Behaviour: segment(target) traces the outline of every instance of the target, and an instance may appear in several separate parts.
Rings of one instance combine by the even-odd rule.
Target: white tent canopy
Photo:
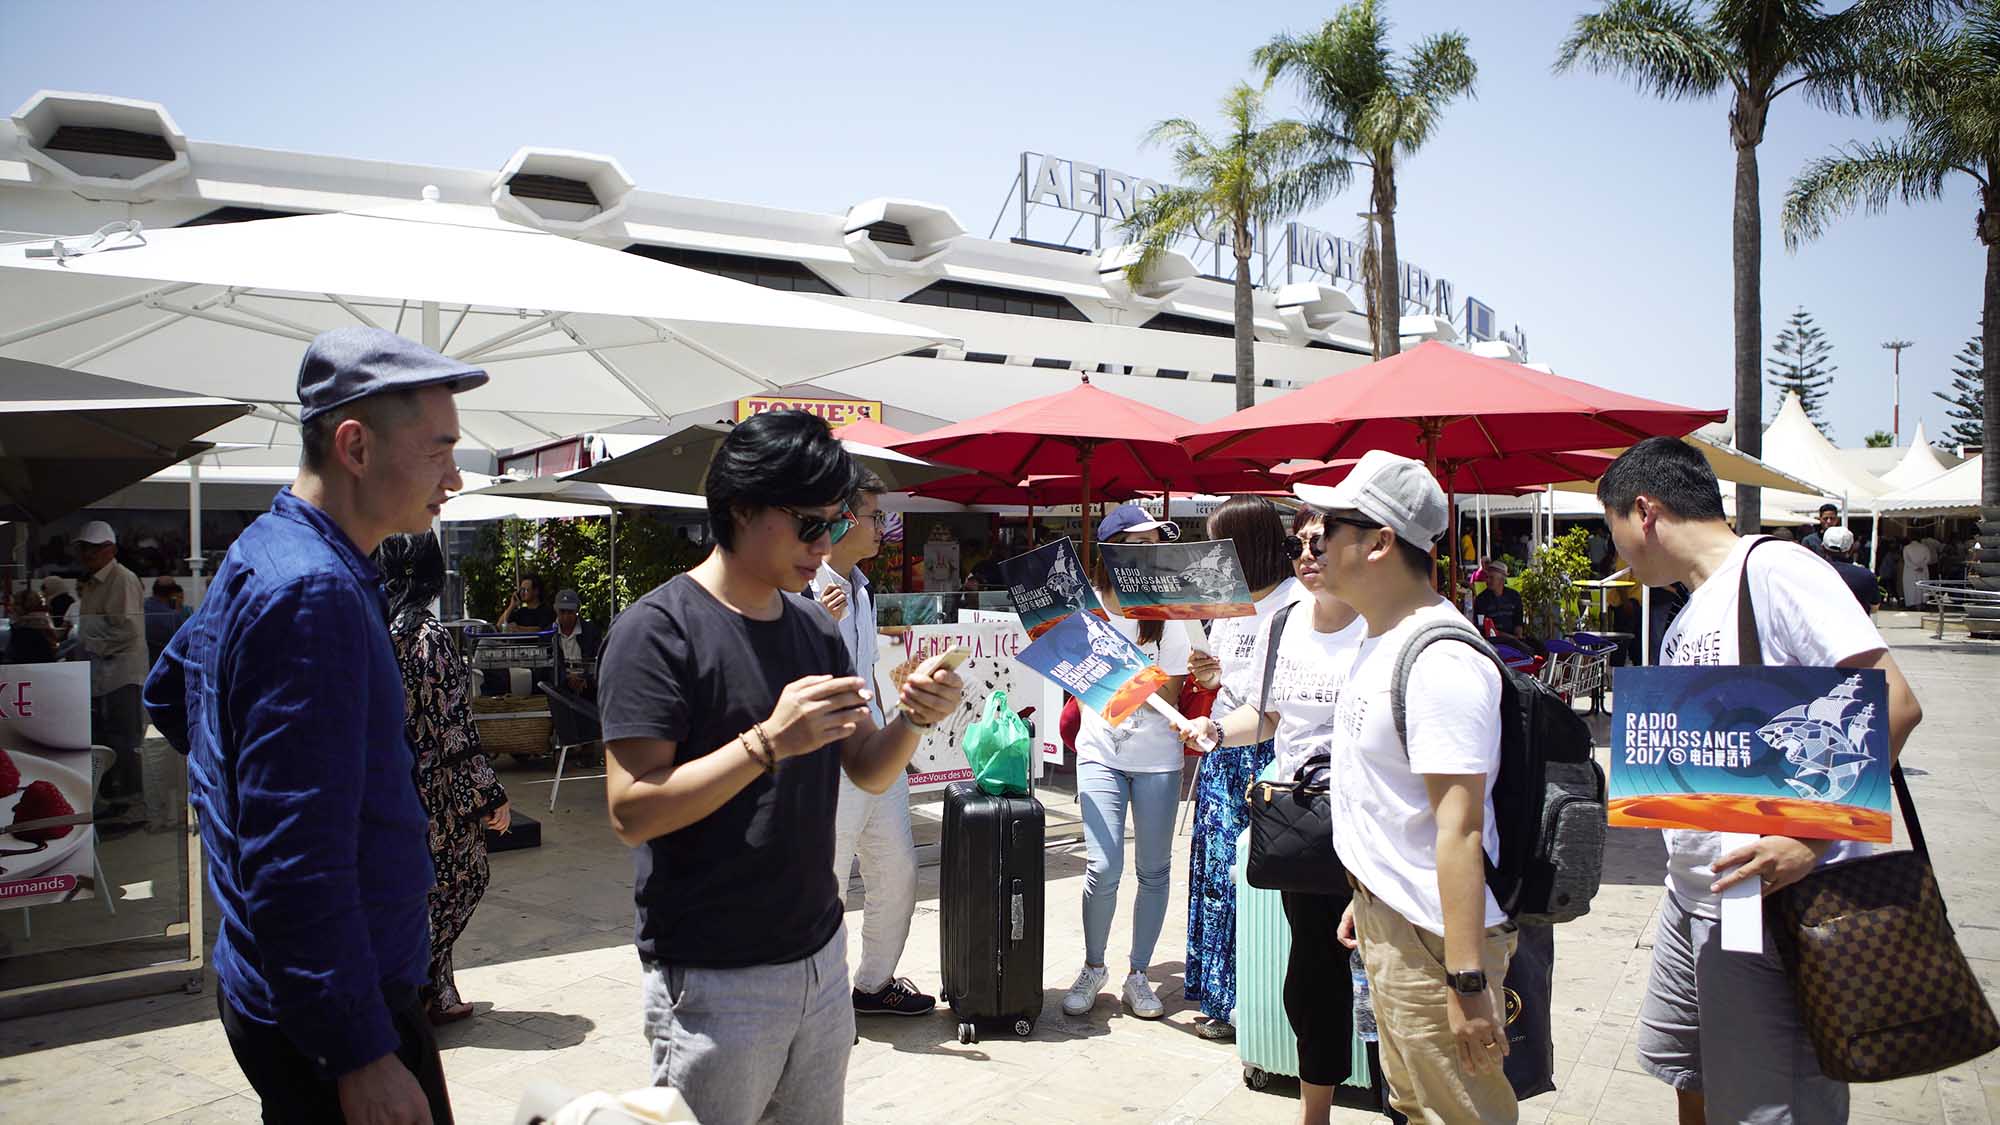
[[[1896,466],[1879,478],[1890,492],[1916,487],[1947,472],[1951,467],[1939,454],[1927,437],[1923,423],[1919,420],[1912,443]]]
[[[1889,490],[1877,479],[1848,466],[1839,451],[1809,419],[1796,395],[1788,393],[1772,423],[1764,430],[1762,459],[1784,472],[1810,482],[1824,491],[1820,495],[1767,489],[1762,494],[1762,508],[1767,515],[1809,518],[1828,498],[1840,503],[1845,512],[1872,511],[1875,498]],[[1733,513],[1734,490],[1725,490],[1725,500]]]
[[[296,445],[296,373],[304,343],[326,328],[362,323],[384,326],[488,369],[494,378],[459,402],[466,440],[491,450],[524,445],[674,412],[955,341],[920,327],[508,223],[490,208],[428,201],[389,208],[150,231],[119,223],[101,236],[0,245],[0,353],[254,403],[263,409],[213,435],[221,442]]]
[[[1878,509],[1884,516],[1905,517],[1956,515],[1977,515],[1980,511],[1983,455],[1978,455],[1920,484],[1884,495],[1876,501]]]

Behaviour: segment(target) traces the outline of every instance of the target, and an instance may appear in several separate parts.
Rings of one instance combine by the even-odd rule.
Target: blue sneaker
[[[928,1014],[936,1008],[936,998],[920,992],[909,978],[896,978],[887,983],[881,990],[871,993],[855,990],[851,996],[856,1015],[878,1015],[919,1016]]]

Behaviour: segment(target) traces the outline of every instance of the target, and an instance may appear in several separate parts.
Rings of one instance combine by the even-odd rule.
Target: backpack
[[[1535,678],[1510,668],[1470,625],[1459,621],[1437,621],[1418,628],[1401,649],[1392,679],[1391,704],[1395,729],[1407,752],[1406,699],[1409,678],[1417,657],[1432,643],[1448,640],[1469,644],[1493,662],[1501,676],[1501,764],[1491,792],[1500,854],[1497,862],[1487,858],[1486,881],[1501,908],[1516,922],[1539,924],[1566,922],[1586,914],[1600,885],[1607,824],[1607,779],[1594,758],[1590,728],[1559,695]]]

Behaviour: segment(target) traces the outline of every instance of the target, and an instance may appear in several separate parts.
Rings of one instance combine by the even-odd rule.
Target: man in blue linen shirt
[[[485,383],[486,373],[377,328],[344,328],[320,334],[306,351],[299,375],[303,454],[299,476],[233,544],[195,616],[177,633],[146,683],[145,701],[160,732],[189,757],[190,799],[197,810],[221,921],[215,952],[222,1022],[239,1064],[262,1100],[266,1122],[449,1123],[451,1112],[436,1044],[416,995],[428,972],[428,822],[412,781],[413,757],[404,734],[405,692],[386,627],[386,607],[369,554],[387,534],[425,530],[461,480],[452,457],[459,434],[453,395]]]

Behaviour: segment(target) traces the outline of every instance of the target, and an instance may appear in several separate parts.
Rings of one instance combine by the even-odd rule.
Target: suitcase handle
[[[1010,941],[1019,942],[1025,939],[1025,917],[1024,890],[1022,880],[1016,879],[1011,883],[1010,914],[1011,923],[1010,932]]]

